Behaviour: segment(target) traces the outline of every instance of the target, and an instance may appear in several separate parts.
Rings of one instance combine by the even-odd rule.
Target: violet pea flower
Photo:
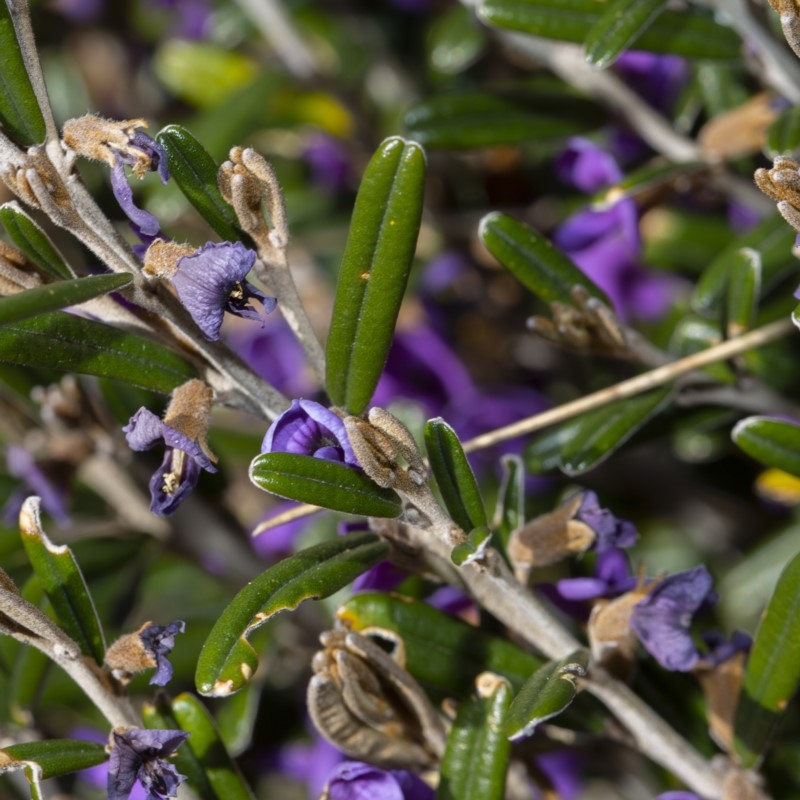
[[[65,526],[71,523],[67,505],[67,486],[55,482],[25,447],[11,443],[6,446],[6,465],[9,475],[22,480],[22,485],[11,493],[2,510],[3,521],[8,525],[16,525],[23,502],[28,496],[35,495],[40,498],[43,510],[50,514],[59,525]]]
[[[301,399],[292,401],[291,406],[273,422],[266,434],[261,447],[261,453],[276,452],[285,452],[306,455],[331,461],[340,462],[353,467],[360,467],[348,438],[343,420],[332,411],[314,401]]]
[[[414,774],[404,770],[383,770],[368,764],[360,762],[346,761],[338,766],[328,783],[328,800],[406,800],[434,800],[434,790]]]
[[[704,564],[690,570],[666,577],[632,608],[630,625],[645,648],[665,669],[676,671],[690,671],[702,657],[690,633],[690,626],[696,613],[712,594],[713,579]]]
[[[167,657],[175,645],[175,635],[185,631],[185,622],[181,620],[176,620],[165,626],[157,625],[150,625],[139,633],[140,638],[145,649],[156,663],[156,671],[149,681],[150,685],[164,686],[171,680],[173,673],[173,668]]]
[[[165,455],[161,465],[153,475],[149,484],[151,495],[151,512],[162,516],[171,515],[193,490],[197,484],[201,470],[216,472],[215,464],[198,441],[190,438],[166,423],[143,406],[134,415],[123,429],[129,446],[136,451],[148,450],[160,443],[165,444]]]
[[[178,773],[174,766],[166,760],[190,735],[182,730],[162,730],[130,729],[119,731],[115,730],[112,735],[113,744],[109,761],[107,789],[108,800],[127,800],[137,781],[142,785],[147,793],[147,800],[166,800],[177,796],[177,789],[186,777]]]
[[[176,271],[170,278],[180,300],[208,340],[215,341],[220,338],[220,329],[226,312],[245,319],[258,320],[262,318],[259,313],[250,303],[251,299],[261,302],[265,314],[273,311],[277,303],[276,298],[265,295],[244,279],[255,264],[256,253],[239,242],[224,242],[220,243],[208,243],[193,253],[179,258]]]

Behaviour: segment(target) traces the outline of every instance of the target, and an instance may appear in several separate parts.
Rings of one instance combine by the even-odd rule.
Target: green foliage
[[[242,589],[219,617],[199,656],[195,678],[198,691],[205,696],[222,697],[239,691],[252,676],[258,664],[257,654],[246,638],[279,611],[295,608],[306,599],[328,597],[385,557],[389,547],[373,534],[360,532],[341,537],[304,550],[270,568]]]
[[[394,137],[384,141],[372,158],[362,179],[340,268],[330,330],[327,342],[327,391],[334,404],[345,408],[353,415],[361,414],[368,405],[385,363],[412,262],[421,218],[426,163],[424,153],[417,143]]]

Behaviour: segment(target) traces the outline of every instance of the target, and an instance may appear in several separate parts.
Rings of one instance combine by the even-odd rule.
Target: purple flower
[[[102,12],[104,4],[104,0],[51,0],[50,7],[74,22],[81,23],[89,23],[99,17]]]
[[[339,765],[328,783],[328,800],[434,800],[434,790],[414,774],[404,770],[383,770],[365,763],[346,761]]]
[[[173,673],[173,669],[167,657],[174,647],[176,634],[185,632],[185,621],[178,620],[172,622],[165,626],[151,625],[141,631],[139,635],[144,647],[156,663],[156,671],[149,681],[151,685],[165,686],[171,680]]]
[[[166,447],[165,455],[161,465],[150,480],[151,511],[158,515],[171,515],[196,486],[201,470],[216,472],[213,461],[198,440],[190,438],[166,423],[143,406],[133,416],[123,429],[129,446],[136,451],[145,451],[163,442]]]
[[[611,547],[598,554],[594,568],[594,577],[569,578],[560,580],[556,583],[556,590],[560,596],[569,601],[582,601],[605,597],[615,597],[632,590],[637,585],[637,578],[630,573],[628,556],[623,550]]]
[[[341,140],[323,133],[316,133],[310,137],[302,156],[309,166],[311,181],[322,188],[334,192],[342,189],[347,185],[350,169],[350,161],[345,147]]]
[[[225,312],[247,319],[258,320],[262,317],[249,301],[254,299],[261,303],[266,314],[273,311],[277,303],[276,299],[265,295],[245,280],[255,262],[256,253],[240,243],[223,242],[219,243],[208,243],[193,254],[184,256],[178,260],[177,269],[171,280],[180,300],[208,340],[214,341],[220,339],[220,330]]]
[[[611,548],[626,548],[634,545],[638,535],[635,527],[632,522],[618,518],[608,509],[600,507],[598,498],[595,492],[589,490],[582,492],[581,504],[572,518],[583,523],[593,530],[596,536],[592,549],[601,552]],[[571,497],[564,502],[572,502]]]
[[[340,462],[355,467],[359,465],[349,441],[342,419],[333,412],[316,402],[302,399],[292,401],[290,408],[278,417],[269,428],[262,443],[261,452],[285,452],[308,455],[326,460]]]
[[[150,0],[152,6],[153,5],[176,10],[179,19],[172,29],[174,35],[185,39],[200,40],[205,38],[208,32],[208,26],[213,10],[209,0]]]
[[[679,791],[671,791],[658,795],[654,800],[703,800],[699,796],[691,792],[678,790]]]
[[[689,632],[694,615],[709,598],[712,592],[713,579],[703,564],[696,568],[667,577],[657,584],[633,609],[630,622],[632,628],[645,648],[664,668],[674,671],[687,671],[693,669],[701,656]]]
[[[22,481],[22,485],[11,494],[3,507],[2,516],[5,523],[11,526],[16,524],[22,504],[27,497],[34,495],[39,497],[43,508],[60,525],[68,525],[70,521],[66,499],[66,487],[53,481],[46,471],[43,465],[37,463],[33,456],[23,446],[9,443],[6,448],[6,465],[9,475]]]
[[[127,147],[119,148],[109,145],[114,157],[114,161],[111,173],[111,186],[118,203],[129,219],[135,232],[145,241],[149,238],[156,237],[160,232],[160,221],[152,214],[137,207],[133,201],[133,193],[125,173],[125,165],[130,166],[138,177],[142,177],[145,171],[157,171],[162,182],[166,184],[169,179],[169,172],[166,154],[161,145],[141,130],[136,129],[130,137]]]
[[[553,240],[609,297],[621,319],[636,316],[646,319],[656,317],[673,303],[674,283],[665,277],[648,273],[638,265],[642,250],[638,224],[638,214],[634,200],[623,198],[608,208],[601,210],[583,210],[570,217],[554,231]],[[587,140],[576,137],[570,140],[567,149],[559,157],[557,169],[562,180],[588,192],[595,192],[618,181],[622,174],[608,153]]]
[[[684,58],[670,54],[661,55],[643,51],[630,51],[622,54],[616,62],[615,67],[621,74],[626,83],[652,106],[663,112],[670,112],[690,74],[689,64]]]
[[[187,732],[176,730],[160,730],[131,729],[122,731],[113,731],[113,744],[109,761],[107,786],[108,800],[127,800],[137,780],[147,792],[147,800],[164,800],[176,796],[178,787],[185,778],[165,758],[171,755],[190,736]]]

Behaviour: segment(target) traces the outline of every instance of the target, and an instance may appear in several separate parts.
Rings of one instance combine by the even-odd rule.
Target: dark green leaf
[[[337,618],[354,630],[366,634],[375,629],[387,629],[396,633],[405,644],[406,669],[419,681],[451,696],[459,696],[466,693],[479,673],[486,670],[505,676],[517,690],[543,664],[536,656],[520,649],[504,638],[491,635],[419,600],[380,593],[364,592],[351,597],[338,609]]]
[[[611,307],[610,300],[576,265],[544,236],[518,220],[498,212],[494,212],[485,216],[480,222],[479,235],[490,253],[518,279],[527,288],[548,304],[556,301],[572,305],[571,290],[574,285],[582,286],[592,295]]]
[[[186,129],[178,125],[169,125],[160,131],[156,136],[157,141],[163,146],[167,154],[170,174],[188,200],[223,240],[238,241],[242,236],[235,213],[232,208],[224,199],[218,187],[218,165],[195,137]]]
[[[363,471],[341,463],[299,454],[275,452],[258,455],[250,465],[250,478],[259,488],[282,497],[346,513],[379,517],[397,517],[401,510],[401,501],[394,491],[377,486]]]
[[[357,197],[338,279],[331,326],[327,342],[327,391],[333,403],[356,415],[361,414],[368,405],[381,374],[391,343],[396,319],[405,289],[414,253],[421,217],[425,180],[425,155],[418,144],[393,136],[383,142],[367,166]]]
[[[0,771],[22,768],[20,762],[27,762],[37,765],[38,780],[42,780],[71,773],[98,765],[107,760],[108,756],[102,743],[75,739],[49,739],[45,740],[15,744],[0,750],[3,755],[11,759],[19,765],[4,763],[0,766]]]
[[[502,471],[502,477],[498,493],[497,504],[493,521],[493,528],[504,550],[507,545],[511,532],[522,526],[525,522],[525,471],[522,459],[516,455],[507,454],[501,457]]]
[[[577,692],[576,681],[585,676],[590,654],[585,650],[578,650],[561,660],[548,662],[532,675],[515,697],[507,714],[506,734],[511,741],[516,741],[531,735],[538,724],[561,713],[571,704]]]
[[[560,96],[523,89],[497,90],[491,93],[466,91],[429,98],[412,106],[404,116],[403,125],[408,135],[428,148],[458,149],[523,144],[533,141],[559,140],[567,136],[597,129],[605,120],[605,114],[597,105],[583,97],[565,92]]]
[[[605,12],[608,4],[597,0],[485,0],[478,8],[478,16],[492,25],[547,38],[582,43]],[[740,57],[741,41],[734,31],[716,22],[714,17],[692,6],[683,11],[666,11],[641,35],[636,44],[637,49],[659,53],[667,53],[701,59],[735,60]]]
[[[201,800],[253,800],[253,795],[227,751],[212,716],[196,697],[188,693],[183,693],[171,700],[162,695],[156,705],[145,705],[143,711],[144,720],[147,727],[153,729],[182,730],[192,734],[178,750],[173,759],[178,771],[186,776],[188,783]]]
[[[68,279],[76,277],[74,273],[47,235],[27,214],[15,200],[0,206],[0,219],[14,245],[34,264],[53,277],[59,279]]]
[[[18,145],[29,146],[43,142],[46,135],[44,119],[25,66],[8,6],[5,2],[0,4],[0,52],[3,56],[0,60],[0,120],[10,136],[18,141]]]
[[[593,468],[611,455],[652,418],[668,405],[673,387],[667,386],[639,396],[614,402],[582,416],[570,439],[565,443],[561,453],[561,469],[570,476],[581,474]]]
[[[42,529],[39,517],[39,501],[35,497],[26,501],[20,514],[20,535],[32,567],[54,610],[60,626],[80,647],[83,654],[92,658],[99,664],[103,663],[105,655],[105,640],[97,613],[83,575],[71,551],[66,545],[56,546],[48,538]]]
[[[765,150],[767,157],[773,159],[777,156],[783,155],[788,156],[796,156],[800,143],[800,107],[793,105],[782,113],[770,127],[767,133],[767,140]]]
[[[371,532],[358,532],[339,537],[302,551],[276,564],[244,587],[221,614],[203,646],[198,661],[195,679],[199,693],[208,696],[225,696],[240,690],[255,672],[259,657],[247,640],[248,635],[279,611],[295,609],[302,601],[312,598],[325,598],[347,585],[356,577],[386,557],[389,550],[388,545]]]
[[[800,681],[800,555],[796,555],[784,569],[755,635],[753,646],[748,659],[742,689],[737,708],[734,728],[736,749],[742,766],[747,769],[756,767],[766,748],[777,723],[782,717]]]
[[[791,254],[797,232],[788,226],[780,215],[776,214],[766,219],[749,232],[738,238],[720,252],[705,269],[696,287],[692,301],[693,306],[700,312],[706,312],[718,309],[726,293],[732,266],[743,248],[751,248],[761,254],[762,282],[765,289],[789,271],[797,269],[797,261]]]
[[[441,767],[441,776],[436,796],[438,800],[503,800],[510,752],[510,743],[506,737],[504,727],[511,700],[510,686],[505,680],[491,673],[482,673],[476,681],[476,694],[460,704],[457,716],[451,729]]]
[[[764,465],[782,470],[800,478],[800,426],[788,421],[761,416],[751,416],[740,421],[732,431],[732,439],[743,451]]]
[[[726,313],[726,330],[728,337],[738,336],[751,329],[755,321],[760,296],[761,278],[761,259],[758,252],[749,248],[744,248],[739,251],[739,256],[732,262],[727,294]]]
[[[132,281],[132,274],[108,274],[68,280],[47,284],[6,297],[0,297],[0,325],[18,321],[81,303],[98,296],[120,289]]]
[[[0,362],[120,379],[137,386],[168,394],[177,386],[196,375],[195,371],[179,356],[157,344],[98,322],[88,320],[63,312],[52,312],[25,321],[7,324],[0,328]]]
[[[475,24],[471,10],[461,4],[457,4],[440,16],[431,24],[427,38],[428,59],[433,69],[444,74],[457,74],[471,65],[480,55],[486,46],[487,40],[485,29]]]
[[[561,462],[561,454],[567,442],[570,441],[582,423],[582,416],[553,427],[549,430],[532,438],[525,447],[523,455],[526,468],[534,474],[541,474],[560,467]]]
[[[475,528],[486,528],[488,523],[479,487],[460,442],[454,430],[441,418],[434,418],[426,423],[424,436],[429,462],[446,507],[454,521],[467,533]]]
[[[597,68],[605,68],[614,63],[619,56],[636,42],[664,9],[667,0],[613,0],[604,7],[602,16],[593,25],[584,42],[584,51],[587,62]]]

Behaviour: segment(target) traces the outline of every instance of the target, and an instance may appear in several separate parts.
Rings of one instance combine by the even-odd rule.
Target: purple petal
[[[244,280],[255,262],[256,253],[240,243],[223,242],[219,243],[208,243],[193,254],[179,259],[177,271],[171,280],[179,298],[206,338],[212,341],[218,340],[225,310],[241,317],[259,319],[259,314],[248,303],[253,298],[263,303],[265,314],[274,309],[276,301],[260,292]]]
[[[373,766],[359,762],[343,762],[337,768],[329,782],[329,800],[434,800],[434,791],[418,777],[404,770],[385,771]]]
[[[704,662],[712,666],[717,666],[740,652],[748,652],[752,645],[752,637],[747,633],[740,631],[735,631],[729,640],[718,631],[709,631],[700,635],[709,650],[703,657]]]
[[[167,657],[174,647],[176,634],[185,632],[185,622],[178,620],[170,623],[166,626],[154,625],[149,626],[140,632],[140,637],[145,648],[156,661],[156,672],[150,680],[151,685],[165,686],[171,680],[173,673],[173,669]]]
[[[313,401],[302,399],[293,401],[289,409],[274,421],[268,430],[262,443],[261,452],[286,452],[316,456],[327,460],[340,461],[351,466],[358,467],[359,465],[348,439],[344,423],[340,417],[322,405]]]
[[[635,526],[629,521],[620,519],[614,516],[608,509],[600,507],[597,495],[591,491],[585,491],[581,504],[575,515],[576,519],[589,526],[595,533],[597,538],[592,548],[599,552],[612,548],[622,548],[634,546],[638,535]]]
[[[354,580],[352,587],[353,591],[378,590],[387,592],[394,589],[408,577],[408,573],[389,561],[383,561],[363,573]]]
[[[556,159],[555,166],[558,177],[564,183],[579,189],[583,192],[589,194],[614,184],[622,178],[622,172],[611,155],[587,139],[579,137],[569,139],[567,147]]]
[[[688,671],[696,664],[700,656],[689,631],[693,616],[710,594],[713,581],[705,566],[701,565],[691,570],[669,576],[660,583],[642,600],[633,607],[630,625],[645,648],[664,668],[675,671]]]
[[[135,451],[142,451],[147,450],[164,441],[164,431],[167,426],[159,417],[145,407],[141,407],[131,418],[126,426],[122,428],[126,435],[126,439],[130,448]]]
[[[166,476],[173,472],[173,462],[175,450],[171,448],[167,448],[161,465],[154,473],[149,483],[151,498],[150,511],[159,516],[168,516],[172,515],[198,484],[201,467],[192,457],[185,458],[181,475],[177,486],[173,492],[166,492],[164,488]]]
[[[148,792],[148,800],[162,800],[169,797],[174,797],[178,786],[183,781],[184,776],[179,775],[172,764],[162,759],[172,754],[190,735],[184,731],[172,730],[158,730],[132,729],[124,732],[113,731],[113,745],[108,765],[108,777],[107,786],[108,800],[126,800],[137,779]]]
[[[123,211],[136,228],[146,236],[157,236],[160,232],[160,222],[154,215],[136,206],[133,201],[133,192],[126,178],[123,159],[117,157],[111,172],[111,186],[116,199]]]
[[[157,171],[163,184],[167,183],[170,176],[167,156],[165,151],[159,143],[142,130],[137,129],[132,136],[130,140],[130,145],[145,154],[150,160],[150,171]]]
[[[7,469],[10,475],[21,480],[23,484],[9,496],[2,510],[2,516],[6,524],[13,526],[17,524],[20,510],[25,499],[29,496],[34,495],[40,497],[42,508],[60,525],[67,526],[71,522],[67,504],[67,487],[57,485],[48,475],[25,448],[14,444],[8,444],[6,450]]]

